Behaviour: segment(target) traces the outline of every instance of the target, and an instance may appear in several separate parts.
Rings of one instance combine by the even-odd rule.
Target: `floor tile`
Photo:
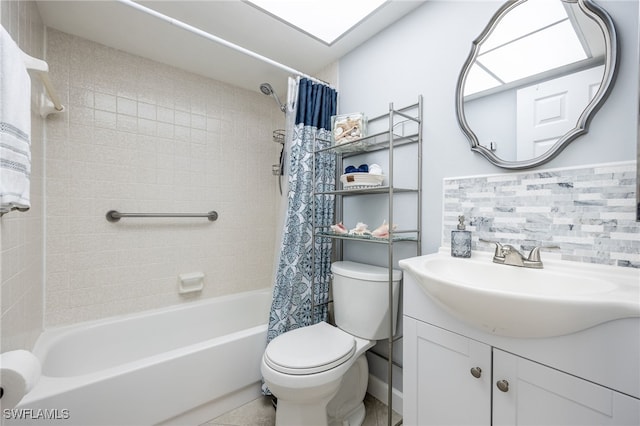
[[[261,397],[238,408],[206,423],[207,426],[271,426],[275,425],[275,410],[269,397]]]
[[[365,403],[366,415],[362,426],[387,426],[388,422],[388,406],[369,394],[366,394],[364,402]],[[394,411],[392,415],[392,425],[396,424],[402,419],[400,415]]]
[[[270,398],[265,397],[261,397],[204,424],[207,426],[275,426],[275,411]],[[385,404],[369,394],[367,394],[364,401],[366,411],[366,415],[362,426],[386,426],[388,420],[387,416],[388,408]],[[399,414],[394,412],[392,419],[394,425],[398,423],[402,418]]]

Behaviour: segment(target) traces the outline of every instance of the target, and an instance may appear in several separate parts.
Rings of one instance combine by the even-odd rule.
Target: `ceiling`
[[[286,90],[286,79],[291,73],[190,32],[161,19],[144,13],[118,1],[77,1],[38,0],[37,5],[46,26],[134,54],[244,88],[257,91],[261,82],[268,82],[282,95]],[[142,5],[301,72],[313,76],[365,41],[422,4],[426,0],[393,0],[386,3],[330,46],[308,35],[240,0],[157,0],[137,2]]]

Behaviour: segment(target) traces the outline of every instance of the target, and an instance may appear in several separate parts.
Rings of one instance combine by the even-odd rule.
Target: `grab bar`
[[[106,219],[110,222],[118,222],[122,218],[132,217],[143,218],[155,218],[178,217],[182,218],[187,217],[206,217],[210,221],[215,221],[218,217],[218,213],[215,211],[211,211],[207,213],[122,213],[115,210],[111,210],[106,213]]]

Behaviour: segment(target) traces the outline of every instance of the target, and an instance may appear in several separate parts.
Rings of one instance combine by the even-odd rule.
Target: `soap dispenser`
[[[458,216],[459,222],[457,226],[457,230],[451,230],[451,256],[455,257],[470,258],[471,256],[471,232],[466,230],[464,222],[465,218],[463,215]]]

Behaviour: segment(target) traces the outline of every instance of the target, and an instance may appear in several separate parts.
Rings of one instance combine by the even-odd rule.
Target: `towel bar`
[[[122,213],[115,210],[111,210],[106,213],[106,219],[110,222],[118,222],[122,218],[130,217],[145,218],[155,218],[178,217],[182,218],[187,217],[206,217],[210,221],[215,221],[218,217],[218,213],[215,211],[211,211],[207,213]]]
[[[46,62],[37,58],[29,56],[27,53],[21,52],[27,70],[32,70],[38,74],[48,96],[49,96],[50,100],[46,100],[43,94],[38,101],[39,115],[45,119],[50,113],[60,113],[66,110],[64,106],[63,106],[57,93],[53,86],[49,77],[49,68]]]

